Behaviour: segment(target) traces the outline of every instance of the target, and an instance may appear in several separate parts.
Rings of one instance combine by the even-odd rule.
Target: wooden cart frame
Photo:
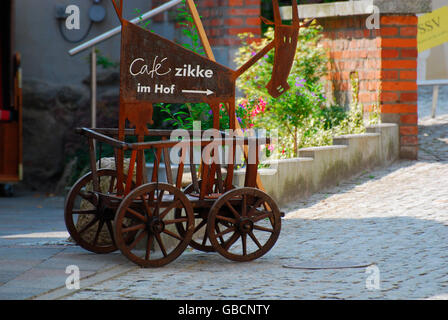
[[[275,39],[239,69],[234,71],[216,63],[193,0],[186,0],[208,57],[203,57],[127,21],[122,17],[123,1],[112,1],[122,24],[120,102],[120,116],[118,129],[95,129],[81,128],[76,131],[87,138],[89,143],[91,172],[75,183],[67,197],[65,208],[65,221],[71,236],[81,247],[96,253],[108,253],[118,249],[129,259],[142,267],[160,267],[176,259],[189,245],[196,249],[207,252],[215,251],[227,258],[236,261],[250,261],[262,256],[273,247],[280,233],[282,215],[274,199],[264,192],[257,171],[259,160],[258,155],[260,144],[269,144],[269,140],[252,137],[234,137],[221,132],[213,139],[194,139],[195,132],[188,132],[188,138],[172,140],[173,131],[148,129],[147,125],[152,123],[153,102],[207,102],[213,110],[214,128],[219,130],[219,109],[221,102],[227,107],[230,117],[230,129],[238,130],[235,112],[235,80],[274,47],[276,52],[272,79],[267,86],[271,95],[278,96],[284,93],[289,87],[286,81],[294,59],[300,25],[297,10],[293,10],[293,25],[282,25],[277,0],[274,0],[276,33]],[[131,61],[143,60],[142,44],[153,44],[148,50],[156,57],[166,54],[174,57],[165,70],[173,70],[176,66],[176,57],[187,57],[191,64],[210,71],[214,78],[199,81],[196,87],[207,85],[207,95],[198,96],[192,89],[173,94],[174,87],[190,88],[192,80],[169,78],[166,83],[160,75],[164,74],[161,64],[158,68],[159,82],[169,89],[170,81],[175,81],[171,87],[172,92],[165,91],[159,94],[137,95],[135,89],[143,79],[129,76]],[[242,146],[246,160],[252,151],[256,154],[254,162],[246,161],[245,187],[232,186],[237,144]],[[101,169],[101,151],[98,159],[96,148],[104,143],[114,148],[114,169]],[[212,148],[211,144],[231,146],[227,166],[210,160],[217,150]],[[180,161],[175,177],[172,172],[170,154],[174,147],[179,148]],[[154,154],[152,177],[146,177],[145,151]],[[182,190],[185,165],[189,166],[192,184]],[[193,162],[193,146],[203,150],[199,167]],[[166,171],[166,182],[159,182],[159,168],[163,157]],[[126,136],[136,136],[137,143],[126,143]],[[144,142],[149,137],[156,141]],[[125,153],[130,153],[130,158],[125,159]],[[297,2],[293,0],[293,6],[297,9]]]

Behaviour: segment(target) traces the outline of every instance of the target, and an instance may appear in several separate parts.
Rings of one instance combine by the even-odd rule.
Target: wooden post
[[[97,82],[96,80],[97,78],[96,62],[97,58],[96,55],[95,46],[93,46],[91,52],[91,126],[92,128],[96,128],[96,108]]]
[[[186,0],[186,2],[192,15],[194,23],[198,31],[199,37],[204,48],[207,57],[212,61],[216,61],[210,44],[198,12],[196,6],[192,0]],[[233,119],[231,115],[231,110],[236,110],[234,105],[232,109],[228,103],[225,104],[232,124],[233,122],[237,131],[237,132],[241,132],[241,128],[237,119],[237,115],[233,111]],[[260,190],[265,190],[262,183],[261,179],[258,173],[256,178],[257,186]],[[248,150],[246,146],[244,148],[244,153],[247,160],[248,157]]]
[[[200,39],[207,57],[212,61],[216,61],[211,47],[209,42],[204,28],[195,4],[194,4],[193,0],[186,0],[187,6],[188,6],[199,35]]]

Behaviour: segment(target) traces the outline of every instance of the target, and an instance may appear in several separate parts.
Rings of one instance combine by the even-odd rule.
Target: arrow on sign
[[[207,91],[199,90],[182,90],[183,93],[187,93],[200,94],[206,94],[208,96],[214,93],[214,92],[209,89],[205,90]]]

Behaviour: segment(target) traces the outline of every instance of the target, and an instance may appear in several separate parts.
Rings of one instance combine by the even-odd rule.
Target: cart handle
[[[235,141],[242,141],[244,145],[248,145],[250,141],[254,141],[258,142],[262,138],[267,145],[272,141],[269,137],[258,138],[260,137],[243,137],[235,136],[231,138],[224,138],[212,140],[176,140],[166,141],[168,140],[134,143],[129,143],[118,140],[98,132],[98,129],[78,128],[75,131],[80,134],[97,140],[108,144],[113,147],[125,150],[131,149],[132,150],[142,150],[152,148],[170,148],[180,144],[183,146],[189,144],[197,146],[206,146],[211,143],[215,142],[224,145],[232,143]],[[103,129],[103,132],[112,132],[111,129]]]
[[[91,129],[85,128],[78,128],[74,131],[77,133],[97,140],[108,144],[116,148],[122,149],[125,150],[130,149],[130,144],[110,137],[95,131]]]
[[[138,143],[134,143],[128,144],[128,148],[134,150],[142,150],[152,148],[170,148],[176,146],[184,147],[188,145],[197,146],[206,146],[212,143],[220,143],[224,146],[225,145],[229,145],[236,141],[242,141],[244,145],[248,145],[250,141],[255,141],[257,142],[262,139],[257,137],[235,137],[231,138],[225,138],[210,140],[187,140],[155,141]],[[271,138],[264,138],[265,144],[270,144]]]
[[[145,135],[146,136],[151,136],[170,137],[172,133],[177,130],[163,129],[148,129],[149,134]],[[117,128],[96,128],[93,130],[102,134],[118,136],[119,132]],[[137,136],[136,131],[135,129],[125,129],[123,133],[127,136]],[[191,135],[198,132],[203,133],[207,131],[208,130],[187,130],[187,132]],[[223,131],[220,131],[220,133],[224,138],[227,134]]]

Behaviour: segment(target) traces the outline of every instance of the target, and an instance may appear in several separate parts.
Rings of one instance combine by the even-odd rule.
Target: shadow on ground
[[[446,243],[446,226],[432,221],[399,217],[391,218],[347,219],[283,219],[283,230],[275,247],[262,258],[248,263],[240,263],[229,261],[215,253],[203,253],[196,251],[189,251],[180,256],[176,261],[160,269],[138,269],[118,278],[88,288],[68,298],[71,299],[421,299],[448,293],[448,247]],[[286,269],[283,265],[292,265],[308,261],[317,262],[328,261],[353,261],[363,263],[375,263],[379,270],[379,289],[370,291],[366,286],[370,273],[366,273],[366,268],[353,269],[313,270]]]

